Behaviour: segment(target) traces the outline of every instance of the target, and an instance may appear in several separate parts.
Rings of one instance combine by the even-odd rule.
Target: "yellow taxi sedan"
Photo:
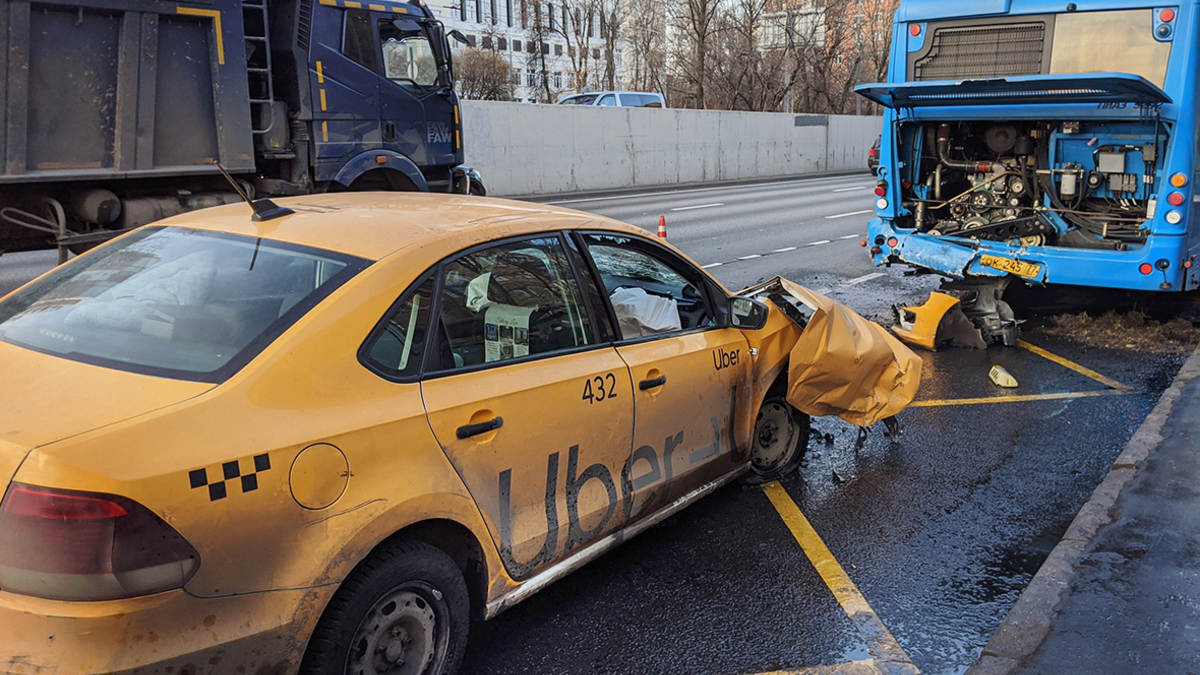
[[[0,302],[0,671],[24,673],[455,673],[473,620],[491,617],[743,473],[770,478],[797,464],[808,434],[808,419],[785,402],[787,354],[802,331],[775,306],[731,294],[679,252],[631,226],[588,214],[534,205],[457,196],[354,194],[283,200],[292,213],[256,223],[242,204],[196,212],[132,232],[45,275]]]

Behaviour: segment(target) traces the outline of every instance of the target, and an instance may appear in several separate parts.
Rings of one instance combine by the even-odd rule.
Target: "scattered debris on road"
[[[986,349],[987,345],[980,331],[963,312],[960,299],[945,293],[931,292],[928,302],[921,306],[908,307],[897,304],[893,308],[897,325],[892,328],[893,333],[906,342],[933,351],[939,347],[948,345],[976,349]]]
[[[1018,381],[1003,367],[999,365],[994,365],[989,372],[989,379],[995,384],[1001,387],[1008,388],[1018,388]]]

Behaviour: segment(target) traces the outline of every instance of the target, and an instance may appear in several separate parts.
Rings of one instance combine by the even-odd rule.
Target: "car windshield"
[[[594,94],[585,94],[566,98],[560,101],[559,104],[564,105],[590,105],[594,104],[598,96]]]
[[[364,260],[326,251],[248,237],[179,228],[144,228],[56,270],[0,303],[0,340],[48,354],[102,366],[177,379],[218,382],[228,378],[316,304],[370,263]]]

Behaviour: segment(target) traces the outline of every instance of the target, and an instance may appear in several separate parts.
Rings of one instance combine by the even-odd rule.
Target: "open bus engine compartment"
[[[907,158],[902,175],[902,202],[910,215],[895,224],[931,234],[1007,242],[1025,246],[1047,245],[1124,251],[1144,242],[1148,234],[1146,221],[1154,216],[1157,167],[1167,142],[1167,132],[1157,120],[1112,122],[1082,121],[968,121],[911,123],[901,126],[901,156]]]

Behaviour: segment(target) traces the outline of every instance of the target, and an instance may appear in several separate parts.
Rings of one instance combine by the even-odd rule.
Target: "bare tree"
[[[605,88],[611,90],[618,89],[619,71],[617,60],[617,54],[621,47],[624,30],[623,25],[627,11],[622,5],[631,6],[635,3],[630,0],[594,0],[599,24],[598,36],[602,43],[603,61],[602,81]],[[633,7],[629,7],[628,12],[636,11]],[[649,8],[651,13],[656,13],[653,8]]]
[[[590,83],[593,63],[592,48],[593,27],[600,10],[601,0],[560,0],[559,6],[561,15],[550,22],[552,34],[562,38],[566,46],[567,61],[571,71],[570,87],[577,92],[583,91]]]
[[[548,5],[541,0],[521,0],[521,10],[527,38],[526,68],[533,76],[533,83],[526,81],[528,91],[540,102],[549,103],[554,101],[556,90],[552,85],[549,58],[550,48],[550,40],[554,33],[553,23],[548,11]]]
[[[475,48],[468,48],[459,53],[456,62],[456,72],[464,99],[511,101],[513,97],[513,69],[507,60],[495,51]]]
[[[723,0],[679,0],[673,11],[673,20],[676,38],[673,46],[671,87],[676,95],[692,107],[704,109],[709,107],[707,89],[712,76],[712,62],[711,55],[718,28],[718,17],[723,4]]]
[[[665,42],[667,17],[666,6],[659,0],[624,0],[626,16],[622,41],[629,79],[628,86],[632,89],[642,91],[665,91],[667,57]],[[615,59],[616,44],[610,44],[610,38],[605,33],[606,60],[611,56],[613,61],[612,68],[616,70]]]

